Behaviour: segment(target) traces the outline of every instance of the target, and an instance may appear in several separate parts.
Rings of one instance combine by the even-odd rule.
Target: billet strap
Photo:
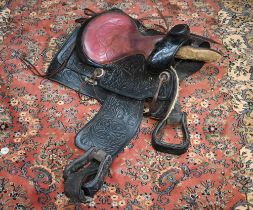
[[[96,149],[95,147],[91,147],[84,155],[74,160],[65,168],[63,177],[65,181],[64,186],[64,191],[67,196],[74,202],[81,202],[85,203],[89,202],[94,195],[102,186],[105,178],[108,172],[112,162],[112,157],[102,150]]]
[[[164,118],[158,123],[153,132],[152,137],[152,144],[155,149],[161,152],[162,152],[179,155],[182,154],[187,151],[188,148],[190,144],[190,137],[186,121],[186,113],[182,113],[182,116],[180,122],[182,126],[183,136],[183,142],[180,144],[172,144],[164,142],[159,138],[158,137],[161,132],[164,128],[167,123],[172,111],[174,108],[178,97],[179,91],[179,79],[177,75],[176,70],[171,66],[170,68],[171,74],[174,78],[176,84],[175,85],[175,89],[174,94],[172,98],[172,101],[169,106],[166,114]]]

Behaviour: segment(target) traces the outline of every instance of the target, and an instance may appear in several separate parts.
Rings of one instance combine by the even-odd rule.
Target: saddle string
[[[92,10],[88,8],[86,8],[83,10],[85,15],[89,16],[93,16],[97,14],[97,13]]]
[[[168,22],[167,22],[165,17],[166,17],[168,16],[164,16],[161,11],[157,8],[156,7],[159,17],[144,17],[137,20],[143,24],[141,25],[144,25],[143,21],[151,19],[162,19],[164,22],[166,27],[163,26],[158,24],[153,24],[155,30],[157,30],[163,33],[165,33],[169,30],[169,26]]]
[[[210,38],[202,36],[196,34],[190,33],[191,38],[194,38],[199,39],[203,41],[205,41],[216,44],[222,45],[223,44],[219,42]]]
[[[75,20],[75,23],[80,23],[80,24],[84,23],[87,19],[88,18],[79,18]]]
[[[85,16],[81,18],[76,19],[75,22],[77,23],[81,23],[82,24],[83,23],[89,18],[97,14],[97,13],[92,10],[88,8],[86,8],[82,11],[84,11],[84,14]]]
[[[163,26],[158,24],[154,24],[155,27],[153,28],[156,30],[158,30],[162,32],[162,33],[166,33],[167,31],[167,29]]]
[[[167,30],[166,31],[170,30],[169,29],[169,25],[168,22],[165,18],[165,17],[160,10],[156,7],[156,9],[158,13],[158,14],[160,17],[164,22]]]
[[[30,61],[25,58],[26,57],[24,53],[18,57],[21,61],[31,72],[37,76],[42,77],[44,77],[44,75],[40,73],[37,69]]]
[[[152,17],[148,16],[147,17],[143,17],[138,19],[139,21],[143,21],[153,19],[161,19],[160,15],[159,17],[151,16]],[[162,16],[165,18],[172,17],[170,16]]]
[[[54,70],[50,73],[42,74],[39,71],[29,60],[24,57],[26,57],[24,53],[20,56],[18,57],[22,62],[23,64],[27,66],[27,67],[31,72],[37,76],[42,77],[46,79],[49,79],[54,76],[58,73],[62,71],[66,66],[72,54],[75,47],[75,45],[73,45],[70,55],[67,58],[58,68]],[[78,91],[77,89],[76,92],[77,92],[80,99],[81,99],[81,94],[79,93],[80,88],[81,88],[85,87],[85,85],[89,82],[84,80],[83,79],[79,74],[78,74],[83,83],[82,84]],[[95,89],[95,85],[93,82],[92,88],[93,86],[93,90],[97,98],[99,98],[98,97],[97,93]],[[96,76],[96,74],[95,74],[89,79],[94,80],[95,80]]]
[[[62,64],[54,70],[52,72],[43,74],[27,59],[24,57],[26,57],[24,53],[22,54],[18,57],[22,62],[24,64],[25,64],[30,71],[37,76],[42,77],[48,79],[54,76],[58,73],[62,71],[66,66],[72,54],[75,47],[75,45],[73,45],[71,51],[70,55],[66,58]]]
[[[175,92],[173,96],[172,101],[169,106],[165,116],[163,120],[160,122],[162,123],[166,122],[174,108],[176,103],[179,96],[179,78],[177,73],[174,67],[170,66],[170,69],[173,74],[174,74],[175,78]]]

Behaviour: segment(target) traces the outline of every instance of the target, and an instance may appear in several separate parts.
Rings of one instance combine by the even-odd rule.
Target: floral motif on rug
[[[38,0],[16,1],[0,0],[0,7],[0,102],[0,209],[7,209],[131,209],[253,209],[253,177],[252,173],[253,111],[253,0],[240,1],[232,0],[213,1],[209,0],[187,1],[175,0],[165,1],[101,0],[92,1],[70,0],[66,1],[54,0]],[[143,118],[139,133],[113,163],[111,172],[102,188],[89,204],[72,204],[63,193],[63,169],[70,161],[84,153],[75,147],[74,140],[76,133],[96,114],[100,107],[96,100],[77,96],[75,92],[60,85],[33,75],[18,58],[22,53],[38,70],[45,71],[56,52],[76,26],[75,19],[82,17],[82,10],[87,7],[99,12],[114,7],[121,9],[135,18],[146,18],[144,24],[149,27],[164,25],[155,8],[158,7],[166,18],[170,26],[180,23],[187,23],[194,33],[214,39],[224,44],[213,46],[218,50],[223,52],[224,57],[217,63],[206,64],[201,70],[182,82],[180,93],[180,99],[183,109],[188,115],[188,122],[191,135],[191,145],[187,153],[177,156],[154,151],[150,142],[152,130],[157,121]],[[167,128],[165,138],[179,140],[182,134],[178,128]]]

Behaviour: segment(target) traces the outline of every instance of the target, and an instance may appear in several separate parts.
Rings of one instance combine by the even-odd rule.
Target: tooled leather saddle
[[[198,61],[176,59],[175,56],[180,47],[187,45],[210,48],[209,40],[191,33],[187,24],[178,24],[165,34],[155,30],[146,28],[140,21],[132,18],[119,9],[112,9],[99,14],[86,10],[90,17],[82,20],[81,26],[76,28],[56,55],[48,68],[47,77],[82,94],[96,99],[101,103],[102,107],[95,117],[86,124],[79,132],[76,137],[75,144],[81,149],[85,151],[84,155],[72,161],[64,170],[65,194],[72,200],[78,202],[87,202],[101,187],[113,160],[124,148],[137,133],[143,114],[159,121],[152,134],[152,146],[159,151],[178,155],[187,151],[190,143],[186,120],[186,114],[182,112],[178,100],[177,102],[179,82],[188,76],[197,71],[203,66],[204,62]],[[167,123],[181,123],[183,134],[183,143],[175,144],[166,143],[160,136],[161,131]]]

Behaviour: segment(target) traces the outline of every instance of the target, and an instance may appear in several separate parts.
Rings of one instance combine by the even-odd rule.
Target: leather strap
[[[159,151],[167,153],[179,155],[183,153],[188,149],[190,142],[190,137],[187,126],[186,119],[186,114],[182,112],[182,116],[180,122],[182,126],[183,136],[184,134],[183,142],[180,144],[172,144],[166,143],[162,141],[157,137],[159,136],[161,131],[168,122],[169,119],[174,108],[175,108],[179,92],[179,79],[176,71],[171,65],[170,70],[171,76],[173,80],[175,83],[175,85],[170,105],[169,106],[166,114],[164,118],[158,123],[153,132],[152,137],[152,143],[153,147]]]

